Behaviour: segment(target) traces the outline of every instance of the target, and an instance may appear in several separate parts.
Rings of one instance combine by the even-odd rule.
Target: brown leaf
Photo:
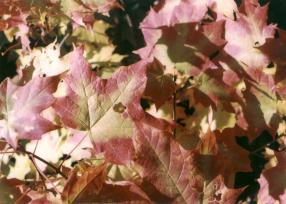
[[[151,97],[152,101],[154,101],[155,104],[158,109],[165,102],[172,97],[173,94],[175,90],[175,84],[173,80],[172,76],[168,75],[169,74],[164,74],[164,71],[165,67],[156,59],[148,66],[147,73],[147,82],[145,91],[145,95]]]
[[[28,203],[29,199],[30,200],[28,196],[22,194],[20,190],[17,186],[22,184],[24,183],[16,179],[11,179],[1,178],[0,181],[0,203],[2,204],[16,203],[14,202],[19,201],[19,203]]]
[[[151,202],[147,195],[135,184],[131,182],[127,181],[120,181],[118,182],[106,182],[103,186],[101,190],[98,194],[91,194],[80,198],[76,200],[76,202],[81,203],[95,203],[93,202],[100,203],[137,203],[144,204],[151,203]]]
[[[99,193],[102,188],[104,182],[106,177],[106,163],[104,163],[98,166],[92,166],[88,167],[83,171],[85,172],[79,172],[79,170],[75,169],[74,170],[71,174],[65,186],[63,191],[62,196],[63,203],[71,203],[77,199],[79,197],[83,197],[87,195]],[[80,175],[79,177],[79,173],[83,173]]]

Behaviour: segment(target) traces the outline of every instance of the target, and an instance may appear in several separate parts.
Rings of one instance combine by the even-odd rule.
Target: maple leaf
[[[118,8],[122,8],[120,2],[119,2],[116,0],[103,0],[105,1],[99,0],[76,0],[76,2],[83,3],[97,12],[105,15],[109,15],[109,11],[112,9]]]
[[[0,13],[1,17],[3,14],[5,20],[4,21],[0,20],[0,30],[4,30],[9,28],[12,27],[18,28],[18,30],[16,33],[15,37],[19,37],[22,45],[22,49],[27,51],[28,50],[30,49],[30,41],[28,37],[29,32],[29,28],[27,25],[27,20],[28,14],[25,12],[24,14],[21,10],[20,12],[15,9],[12,4],[10,11],[11,12],[6,13],[7,11],[8,10],[1,11],[0,9]],[[8,5],[5,5],[6,1],[5,0],[3,7],[5,8]]]
[[[240,148],[240,146],[236,144],[235,136],[240,132],[233,128],[232,129],[228,129],[222,133],[208,129],[208,132],[201,136],[201,140],[197,147],[193,152],[194,165],[197,170],[202,177],[207,181],[211,181],[219,175],[222,176],[224,185],[230,188],[234,188],[235,180],[235,176],[237,172],[250,171],[250,163],[248,157],[248,152]],[[209,168],[212,168],[212,171],[209,171]]]
[[[272,38],[274,34],[274,30],[275,26],[271,25],[267,25],[267,14],[268,6],[260,7],[260,5],[254,5],[248,1],[244,1],[244,10],[246,15],[240,13],[239,19],[236,21],[230,20],[226,20],[225,31],[225,38],[227,42],[228,42],[224,48],[225,51],[231,56],[241,65],[251,78],[259,82],[263,81],[266,76],[263,72],[263,68],[267,67],[269,60],[267,56],[257,49],[257,47],[262,46],[265,42],[267,38]]]
[[[143,48],[136,51],[143,59],[147,59],[151,57],[152,61],[152,51],[154,46],[159,39],[162,35],[161,27],[172,27],[178,24],[188,23],[189,24],[196,24],[200,22],[204,19],[209,8],[215,11],[218,15],[222,16],[233,17],[233,12],[237,11],[237,7],[234,1],[232,0],[227,1],[227,5],[223,0],[185,0],[167,0],[159,2],[161,3],[153,8],[152,8],[140,25],[140,27],[143,33],[145,41],[147,45]],[[221,36],[222,28],[219,24],[213,24],[213,26],[206,26],[206,33],[209,38],[213,38],[218,40],[218,36]],[[180,45],[181,43],[176,42],[172,41],[174,45]],[[184,29],[183,31],[182,37],[184,37]],[[182,33],[182,30],[177,31]],[[195,47],[197,45],[190,45]],[[221,20],[221,16],[218,20]],[[210,55],[214,53],[208,53]],[[192,42],[196,42],[195,40]]]
[[[216,68],[216,65],[211,62],[210,60],[214,54],[220,50],[220,48],[226,43],[222,37],[224,26],[224,21],[219,21],[202,26],[200,26],[194,23],[177,24],[171,27],[164,27],[160,28],[161,33],[156,41],[149,45],[147,40],[147,47],[142,49],[137,52],[140,54],[142,50],[142,58],[146,58],[151,60],[155,57],[168,69],[175,67],[180,71],[184,73],[193,75],[197,75],[201,72],[209,68]],[[148,51],[148,57],[145,56]]]
[[[83,27],[79,27],[74,30],[72,34],[76,41],[85,44],[86,57],[88,61],[97,71],[98,76],[102,78],[109,78],[114,71],[122,64],[122,59],[126,56],[116,53],[116,47],[110,43],[111,41],[106,33],[108,33],[111,27],[110,23],[105,22],[101,20],[96,20],[93,24],[92,29],[88,29],[88,30]]]
[[[136,159],[134,161],[142,167],[138,167],[138,172],[144,180],[150,183],[161,193],[170,198],[175,202],[184,203],[196,203],[202,201],[210,202],[214,200],[220,201],[222,198],[226,201],[229,191],[221,177],[218,180],[218,171],[223,166],[219,165],[214,166],[207,160],[199,165],[197,160],[195,158],[194,152],[188,151],[182,148],[172,137],[172,133],[166,130],[160,128],[147,120],[146,123],[140,124],[139,132],[135,140]],[[217,154],[219,149],[213,134],[207,134],[205,137],[205,143],[198,148],[201,153],[206,155],[211,154]],[[228,197],[228,199],[235,199],[241,191],[239,190],[233,190],[234,195]],[[212,161],[220,161],[220,155]],[[203,177],[212,174],[216,177]],[[204,187],[204,181],[209,183]],[[198,171],[199,166],[204,168]],[[224,196],[216,197],[220,194]],[[207,168],[206,163],[210,164]],[[207,174],[202,174],[204,172]]]
[[[159,61],[155,59],[155,60],[152,64],[148,66],[147,73],[147,82],[145,91],[145,95],[151,97],[151,98],[154,102],[155,103],[157,108],[158,108],[166,101],[171,98],[175,90],[175,84],[173,80],[173,77],[167,74],[164,75],[164,68]]]
[[[192,178],[192,168],[188,152],[181,148],[171,137],[170,132],[158,129],[147,124],[140,124],[139,131],[136,138],[136,158],[135,162],[142,166],[142,170],[138,172],[144,179],[151,183],[163,194],[171,198],[180,203],[195,203],[199,200],[200,194],[199,190],[195,186],[195,179]]]
[[[90,70],[87,63],[83,57],[83,50],[79,48],[74,51],[72,57],[70,73],[64,78],[64,82],[68,85],[68,94],[64,97],[58,98],[53,106],[64,124],[68,127],[87,132],[87,134],[91,139],[94,145],[102,145],[113,140],[123,139],[121,145],[124,145],[124,141],[128,143],[127,139],[132,137],[134,133],[134,121],[139,121],[144,117],[144,113],[139,103],[140,98],[145,88],[146,80],[145,72],[146,66],[144,60],[128,67],[122,67],[107,80],[101,79],[94,73]],[[122,148],[128,151],[128,149]]]
[[[71,203],[75,201],[78,197],[83,196],[90,194],[89,190],[93,193],[97,194],[101,189],[106,178],[106,165],[104,162],[103,164],[93,167],[88,167],[81,172],[81,176],[78,175],[80,172],[76,169],[72,172],[63,190],[62,197],[64,203]]]
[[[132,182],[128,181],[124,181],[110,182],[106,181],[103,185],[101,191],[97,194],[93,193],[95,194],[86,195],[76,200],[78,202],[98,202],[102,203],[106,202],[111,203],[150,203],[152,202],[148,197],[145,192],[142,191],[142,189]]]
[[[19,61],[21,65],[20,66],[20,71],[24,72],[24,74],[22,75],[27,75],[28,77],[23,76],[23,79],[21,80],[28,80],[30,76],[33,78],[38,76],[43,77],[55,76],[60,74],[68,70],[69,66],[68,64],[69,54],[61,58],[60,57],[60,46],[54,42],[45,47],[46,48],[36,48],[30,51],[29,53],[25,54],[20,53],[20,56]]]
[[[72,19],[73,27],[74,29],[78,27],[79,26],[88,27],[90,28],[95,20],[93,13],[96,12],[101,13],[105,15],[108,15],[109,11],[114,8],[120,8],[120,4],[115,0],[103,0],[105,1],[97,0],[91,0],[93,1],[87,0],[61,0],[61,8],[64,14],[68,16]]]
[[[218,131],[222,132],[226,129],[235,127],[236,121],[235,114],[218,109],[217,111],[213,110],[209,107],[205,107],[201,104],[193,104],[196,109],[192,115],[185,118],[182,122],[185,126],[184,128],[178,128],[178,131],[176,133],[176,139],[184,148],[189,149],[194,149],[198,143],[201,137],[209,131],[209,129],[212,131],[218,130]]]
[[[199,1],[201,0],[184,0],[186,1],[178,0],[163,0],[158,6],[153,9],[150,10],[147,17],[143,20],[141,24],[141,28],[158,28],[164,26],[168,26],[173,25],[179,23],[193,22],[197,22],[203,19],[204,16],[207,11],[207,5],[205,0]]]
[[[277,29],[276,32],[277,38],[275,38],[267,39],[265,44],[263,46],[259,47],[260,50],[271,59],[271,63],[267,66],[267,70],[265,71],[272,70],[274,71],[274,77],[273,75],[276,84],[275,89],[278,93],[283,94],[285,94],[286,91],[285,80],[286,73],[285,72],[286,61],[285,60],[284,54],[286,50],[285,41],[286,43],[286,32],[280,29]]]
[[[277,29],[277,35],[280,37],[276,38],[272,38],[266,39],[265,45],[264,43],[263,46],[259,47],[259,49],[263,51],[267,56],[278,64],[285,64],[286,62],[283,53],[285,53],[286,49],[285,43],[286,39],[286,31],[279,29]]]
[[[208,76],[212,76],[209,82],[205,83],[204,89],[202,89],[204,93],[208,93],[209,97],[218,103],[225,102],[224,97],[216,97],[221,95],[219,91],[226,90],[225,96],[230,100],[230,104],[233,108],[234,113],[236,113],[237,122],[240,127],[244,129],[247,129],[251,127],[256,127],[251,129],[257,134],[262,128],[275,127],[279,121],[276,112],[277,94],[278,90],[275,88],[274,79],[273,75],[264,74],[262,69],[254,72],[259,74],[251,75],[258,80],[256,81],[249,78],[249,74],[237,70],[244,68],[231,63],[228,65],[233,68],[230,69],[224,66],[227,64],[222,63],[223,69],[227,69],[223,72],[222,82],[214,75],[208,74]],[[216,79],[221,86],[212,86],[208,89],[208,84],[215,84],[211,82]],[[208,92],[212,92],[213,87],[215,87],[217,91],[211,94]],[[214,72],[219,73],[215,70],[208,70],[209,73]],[[256,115],[256,118],[251,116]]]
[[[1,94],[0,101],[0,111],[1,115],[0,126],[1,137],[5,138],[8,143],[15,148],[17,148],[17,140],[22,139],[34,140],[40,139],[43,134],[56,128],[54,124],[41,116],[41,112],[51,106],[54,101],[52,94],[56,90],[58,79],[56,78],[35,78],[23,86],[18,86],[13,84],[10,79],[7,79],[1,83],[0,90]]]
[[[209,203],[223,203],[232,204],[237,202],[237,198],[238,198],[243,189],[235,189],[229,188],[224,185],[224,181],[222,177],[220,176],[218,176],[209,182],[206,182],[203,188],[202,198],[202,202]]]
[[[147,47],[142,49],[137,52],[142,57],[153,59],[155,57],[164,65],[168,68],[176,66],[175,67],[180,71],[188,74],[197,75],[201,70],[205,70],[209,68],[213,68],[217,67],[210,61],[211,56],[219,50],[223,46],[225,42],[222,38],[222,35],[224,23],[223,21],[220,21],[212,23],[199,27],[194,23],[181,24],[177,24],[172,27],[164,27],[160,28],[161,33],[156,41],[149,45],[147,40]],[[147,51],[149,53],[148,57],[145,56]],[[149,51],[149,46],[151,48]]]
[[[59,130],[54,130],[43,135],[41,139],[36,141],[32,141],[26,145],[25,149],[30,152],[32,152],[46,161],[52,163],[56,163],[59,159],[62,156],[60,151],[58,151],[58,146],[59,138],[58,140],[59,134]],[[43,171],[46,169],[47,165],[39,160],[34,160],[37,165],[38,169],[39,169]],[[53,149],[53,152],[46,154],[50,149]]]
[[[277,102],[278,100],[276,95],[274,91],[269,90],[266,86],[260,85],[255,85],[253,84],[250,88],[249,86],[249,91],[245,92],[244,95],[246,101],[243,105],[244,112],[245,118],[248,124],[256,134],[260,132],[262,130],[260,129],[265,129],[269,128],[273,130],[272,128],[277,127],[280,120],[280,119],[277,114]]]
[[[135,51],[140,55],[142,59],[146,59],[150,58],[150,52],[152,52],[154,44],[159,40],[162,34],[160,28],[165,26],[167,27],[172,26],[179,23],[183,23],[198,22],[203,19],[207,10],[207,5],[206,0],[188,0],[184,1],[180,0],[165,0],[160,2],[160,4],[153,9],[152,7],[145,19],[141,22],[140,27],[144,36],[145,41],[147,45],[143,48]],[[150,61],[153,61],[152,56]]]
[[[267,203],[274,203],[278,200],[281,204],[286,202],[285,191],[286,186],[285,183],[285,178],[286,174],[285,167],[286,167],[285,162],[286,156],[284,152],[276,152],[275,154],[278,161],[277,165],[271,168],[264,170],[259,179],[258,180],[260,187],[258,194],[258,202]]]
[[[72,172],[67,183],[57,179],[40,159],[34,163],[43,174],[49,173],[50,182],[35,179],[33,186],[21,184],[21,191],[31,197],[33,203],[109,202],[116,203],[235,203],[243,189],[230,189],[241,185],[237,172],[249,172],[254,163],[237,135],[245,135],[246,140],[253,140],[264,128],[271,133],[285,135],[285,122],[281,120],[285,113],[286,76],[284,55],[286,33],[267,22],[268,5],[260,6],[259,0],[243,0],[239,9],[234,0],[166,0],[156,1],[140,25],[147,46],[137,51],[142,60],[127,67],[119,67],[124,56],[116,53],[118,49],[109,42],[113,24],[124,15],[129,24],[133,24],[134,7],[116,0],[24,0],[2,0],[0,4],[0,28],[11,43],[1,42],[1,49],[8,47],[5,53],[14,49],[15,40],[21,41],[22,47],[18,52],[20,64],[16,78],[3,81],[0,86],[0,135],[8,142],[0,148],[4,152],[12,146],[16,153],[12,158],[10,154],[3,155],[2,169],[9,168],[9,172],[2,172],[9,178],[25,179],[35,172],[28,155],[17,153],[18,140],[24,139],[25,149],[52,164],[59,163],[63,173]],[[283,182],[285,175],[285,153],[274,152],[279,164],[271,168],[265,167],[259,180],[260,186],[258,201],[264,203],[285,202],[285,186]],[[54,42],[45,47],[51,39],[64,37],[60,47]],[[84,44],[85,48],[77,48],[66,56],[60,55],[70,51],[72,43],[76,46]],[[6,184],[15,187],[17,183],[7,182],[1,178],[0,188]],[[122,8],[111,12],[111,18],[106,16],[112,8]],[[62,198],[53,184],[63,190]],[[59,84],[55,74],[64,79]],[[13,166],[11,158],[17,159]],[[50,154],[46,153],[51,149],[55,151]],[[31,40],[33,49],[29,50]],[[105,163],[97,162],[103,158]],[[4,202],[7,196],[4,190]],[[84,50],[87,61],[83,56]],[[261,141],[254,140],[254,144]]]
[[[210,0],[208,6],[210,9],[214,11],[218,15],[217,19],[225,18],[226,17],[232,19],[234,19],[234,13],[238,11],[237,5],[234,0],[225,1],[223,0]]]

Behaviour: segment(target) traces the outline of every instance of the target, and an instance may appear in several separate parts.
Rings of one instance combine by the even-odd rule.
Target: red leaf
[[[0,197],[1,203],[14,203],[17,201],[20,203],[26,203],[30,201],[30,198],[26,195],[22,195],[22,194],[19,187],[17,186],[22,185],[23,185],[23,182],[20,181],[15,179],[11,179],[1,178],[0,181],[0,192],[1,190]]]
[[[101,190],[98,194],[95,194],[87,195],[81,198],[76,200],[78,202],[90,202],[111,203],[140,203],[144,204],[151,203],[151,202],[146,194],[135,184],[131,182],[127,181],[121,181],[117,182],[106,182],[103,186]]]
[[[103,186],[104,182],[106,178],[106,165],[105,163],[101,164],[101,165],[93,167],[87,167],[83,172],[82,171],[80,176],[78,175],[79,173],[78,169],[74,169],[69,178],[63,190],[62,197],[64,203],[72,203],[77,199],[92,194],[98,194],[101,190]]]
[[[151,97],[155,104],[158,109],[163,103],[172,97],[175,90],[175,83],[172,76],[168,74],[164,74],[164,68],[161,63],[157,60],[155,59],[153,63],[148,66],[147,73],[147,83],[145,93],[145,95]]]
[[[136,162],[144,168],[139,172],[142,177],[152,184],[163,194],[175,200],[175,202],[182,203],[195,203],[199,201],[200,193],[196,187],[195,180],[192,176],[192,170],[190,154],[179,146],[171,137],[170,133],[145,124],[140,124],[138,128],[138,135],[136,138]]]

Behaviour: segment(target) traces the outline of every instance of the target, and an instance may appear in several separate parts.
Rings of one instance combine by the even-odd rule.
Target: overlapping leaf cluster
[[[163,0],[154,2],[140,26],[146,45],[135,52],[141,59],[127,66],[121,66],[125,56],[116,52],[116,46],[107,34],[109,29],[115,25],[111,15],[113,9],[124,10],[124,2],[113,0],[78,0],[4,1],[0,5],[0,26],[10,47],[2,54],[17,51],[17,76],[3,80],[0,86],[0,129],[2,161],[1,165],[0,198],[7,203],[76,203],[80,202],[95,203],[235,203],[241,200],[255,200],[259,203],[285,202],[285,127],[284,116],[286,112],[285,106],[286,32],[267,22],[268,5],[261,6],[257,0],[243,0],[239,6],[232,0]],[[126,18],[132,28],[132,20],[127,14]]]

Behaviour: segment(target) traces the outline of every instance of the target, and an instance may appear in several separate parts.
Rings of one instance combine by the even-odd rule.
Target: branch
[[[34,160],[30,154],[28,154],[28,156],[30,160],[33,164],[36,169],[36,170],[38,173],[42,182],[45,189],[46,191],[47,189],[47,185],[46,187],[45,179],[42,174],[40,170],[38,168]]]
[[[84,140],[86,138],[87,134],[85,134],[82,138],[73,148],[67,155],[70,156],[75,150]],[[63,159],[58,168],[62,168],[61,167],[64,163],[66,160],[67,159]]]
[[[176,107],[177,103],[176,105],[177,98],[176,93],[177,95],[176,87],[173,95],[173,119],[176,125],[177,121],[176,111]],[[175,85],[176,83],[177,78],[175,74],[174,74],[173,78]],[[173,131],[173,135],[176,139],[176,126]]]
[[[44,184],[46,190],[48,190],[46,185],[45,180],[47,180],[53,187],[55,191],[59,194],[61,194],[57,189],[53,182],[40,170],[36,163],[34,159],[35,157],[33,155],[29,155],[29,157],[31,161],[35,167],[39,174]]]
[[[61,175],[63,178],[67,179],[68,177],[62,173],[59,169],[60,168],[58,168],[52,164],[48,162],[40,157],[36,155],[31,152],[24,150],[19,150],[22,152],[32,156],[36,159],[39,160],[47,165],[53,169],[56,173]]]

